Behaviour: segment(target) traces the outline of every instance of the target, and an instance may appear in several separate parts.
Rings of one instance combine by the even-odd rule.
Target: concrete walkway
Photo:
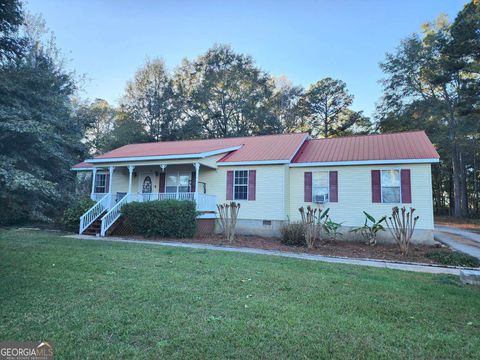
[[[194,243],[186,243],[171,241],[147,241],[110,237],[104,238],[85,235],[69,235],[64,237],[84,240],[97,241],[106,241],[115,242],[167,246],[194,249],[200,249],[241,253],[265,255],[276,256],[331,263],[367,266],[379,268],[385,268],[399,270],[438,274],[460,275],[461,268],[451,267],[445,267],[433,265],[410,263],[391,262],[380,260],[347,258],[300,253],[239,247],[220,246]]]
[[[480,259],[480,234],[457,228],[453,227],[443,226],[435,226],[434,236],[436,240],[449,246],[454,249],[465,253]]]

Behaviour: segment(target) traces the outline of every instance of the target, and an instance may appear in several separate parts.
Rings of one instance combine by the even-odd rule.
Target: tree
[[[465,216],[468,212],[467,186],[466,181],[468,169],[465,162],[468,157],[470,145],[465,140],[478,133],[479,79],[477,70],[479,65],[478,59],[474,52],[466,57],[466,43],[477,44],[479,39],[478,18],[480,13],[478,1],[472,1],[457,17],[452,27],[443,15],[433,24],[429,23],[424,25],[422,35],[415,34],[404,40],[394,54],[387,54],[386,60],[380,65],[387,77],[383,80],[384,94],[378,109],[379,128],[383,131],[387,131],[399,123],[403,123],[406,128],[424,128],[441,146],[440,151],[446,154],[446,159],[451,167],[451,185],[453,190],[454,216]],[[477,26],[477,31],[470,31],[470,39],[456,29],[465,28],[465,19],[469,19],[469,24],[473,27]]]
[[[102,99],[97,99],[90,103],[84,103],[79,105],[74,115],[86,126],[85,139],[85,143],[91,155],[97,155],[105,152],[107,147],[106,144],[111,142],[111,134],[114,128],[116,117],[116,110],[108,104],[108,102]]]
[[[25,46],[25,39],[19,35],[18,29],[23,23],[23,18],[24,16],[21,2],[17,0],[0,0],[0,62],[9,61],[21,56]]]
[[[120,109],[116,113],[115,120],[113,128],[109,134],[108,139],[104,145],[104,152],[109,151],[128,144],[148,142],[150,138],[146,132],[143,124],[137,121],[131,114]]]
[[[281,131],[281,124],[274,115],[269,105],[273,90],[269,76],[258,68],[250,56],[236,53],[228,46],[218,45],[210,49],[203,55],[193,61],[184,60],[182,64],[175,74],[175,82],[176,90],[183,102],[183,119],[185,120],[184,133],[191,137],[212,138],[277,133]]]
[[[56,216],[72,192],[73,176],[69,170],[72,165],[84,156],[84,147],[80,141],[83,136],[84,127],[71,114],[71,98],[76,88],[74,78],[55,61],[55,56],[49,52],[50,47],[43,46],[43,39],[39,37],[27,37],[24,45],[23,56],[0,66],[0,207],[2,211],[0,222],[4,224],[18,222],[23,220],[36,221],[47,221]],[[45,34],[41,23],[34,22],[25,24],[25,34]]]
[[[325,138],[342,135],[355,125],[363,129],[366,125],[369,127],[368,120],[362,114],[349,109],[353,101],[353,96],[348,91],[345,82],[329,78],[325,78],[312,85],[306,92],[300,103],[303,110],[309,130],[314,137],[321,136]]]
[[[304,89],[300,86],[294,86],[289,79],[284,76],[280,77],[272,77],[271,81],[273,88],[273,93],[271,99],[271,105],[274,116],[280,121],[283,131],[287,133],[301,131],[307,131],[305,121],[300,104],[300,101],[304,94]]]
[[[159,59],[147,60],[145,64],[136,73],[133,80],[127,84],[126,93],[122,101],[122,105],[127,112],[131,113],[134,119],[144,124],[151,141],[166,140],[171,140],[176,138],[179,127],[179,108],[173,91],[172,82],[167,72],[163,61]]]

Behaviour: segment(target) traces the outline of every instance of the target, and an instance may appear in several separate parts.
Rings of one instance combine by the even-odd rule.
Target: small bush
[[[85,197],[83,198],[77,199],[74,203],[65,210],[62,219],[62,224],[66,230],[77,232],[79,231],[80,221],[80,217],[92,207],[96,203],[89,198]]]
[[[436,262],[441,264],[453,266],[474,267],[480,267],[480,260],[470,255],[459,252],[436,251],[432,251],[425,254],[426,257]]]
[[[283,224],[280,230],[282,237],[281,243],[285,245],[294,246],[300,246],[304,247],[307,245],[305,237],[303,224],[299,222],[293,222],[289,223]]]
[[[122,212],[125,218],[125,224],[131,227],[136,234],[149,237],[154,236],[182,238],[193,237],[195,233],[196,223],[196,207],[194,202],[188,201],[170,200],[166,201],[133,202],[126,204],[122,207]]]

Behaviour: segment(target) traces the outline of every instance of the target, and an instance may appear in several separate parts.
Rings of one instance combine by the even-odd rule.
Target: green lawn
[[[403,358],[480,358],[480,288],[462,286],[456,277],[330,264],[274,257],[171,248],[156,246],[84,241],[63,238],[53,233],[0,230],[0,340],[51,340],[54,344],[57,358],[205,358]]]

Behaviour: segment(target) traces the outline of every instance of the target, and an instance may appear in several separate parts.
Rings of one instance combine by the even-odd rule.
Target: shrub
[[[64,228],[70,231],[78,232],[80,224],[80,217],[92,207],[96,203],[88,197],[84,197],[78,199],[70,206],[65,210],[62,219],[62,224]]]
[[[329,208],[323,211],[322,209],[315,208],[315,209],[308,205],[306,209],[302,205],[299,209],[301,216],[304,233],[305,241],[308,248],[313,248],[317,239],[322,240],[322,231],[327,220],[328,220],[329,216],[328,217]]]
[[[480,260],[470,255],[459,252],[436,251],[432,251],[425,254],[425,258],[426,257],[438,263],[445,265],[455,266],[474,267],[480,267]]]
[[[299,222],[292,222],[283,224],[280,230],[282,237],[281,243],[285,245],[294,246],[300,246],[304,247],[307,245],[306,243],[303,224]]]
[[[408,212],[405,207],[405,206],[400,209],[396,206],[392,210],[392,216],[388,217],[387,226],[392,236],[395,240],[399,246],[401,251],[402,255],[407,255],[409,247],[410,242],[414,232],[415,226],[419,218],[419,216],[414,217],[415,208],[411,208]]]
[[[340,230],[343,223],[336,223],[329,218],[325,221],[323,225],[323,229],[328,236],[335,241],[338,237],[343,235],[344,234],[339,231]]]
[[[123,205],[122,212],[125,218],[125,224],[131,227],[136,234],[149,237],[154,236],[184,238],[194,236],[196,225],[196,207],[194,202],[188,201],[169,200],[167,201],[134,202]]]
[[[231,244],[233,242],[235,235],[235,229],[240,208],[240,203],[231,202],[229,203],[221,204],[217,205],[217,208],[220,220],[221,225],[225,236]]]

